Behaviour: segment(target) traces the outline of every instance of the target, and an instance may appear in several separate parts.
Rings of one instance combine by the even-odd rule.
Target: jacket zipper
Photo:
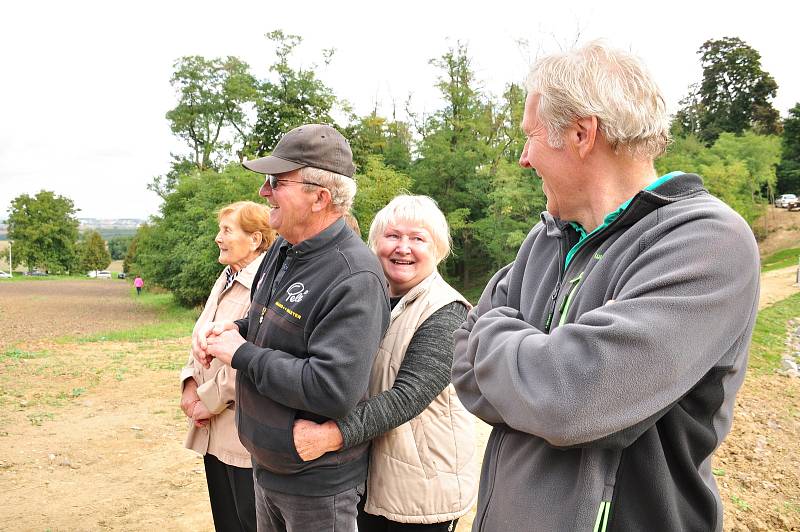
[[[558,326],[562,325],[566,322],[566,318],[569,311],[572,300],[583,278],[584,272],[581,272],[577,277],[570,280],[569,282],[571,286],[568,293],[564,299],[563,299],[561,307],[559,311],[559,319]]]
[[[550,309],[548,313],[545,325],[545,332],[549,334],[556,307],[556,303],[562,284],[565,271],[564,265],[565,257],[564,249],[566,240],[562,238],[559,243],[559,273],[557,283],[552,293],[549,305]]]
[[[601,501],[594,527],[592,532],[606,532],[610,511],[611,501]]]

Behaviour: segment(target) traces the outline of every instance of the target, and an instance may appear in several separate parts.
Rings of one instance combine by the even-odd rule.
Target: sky
[[[415,113],[432,113],[442,105],[434,86],[438,72],[429,62],[460,42],[467,45],[478,79],[486,91],[499,96],[509,82],[522,82],[536,56],[600,37],[641,57],[660,84],[671,113],[702,72],[696,51],[707,39],[736,36],[761,52],[762,66],[780,85],[774,104],[783,117],[800,98],[800,69],[791,37],[796,34],[800,2],[676,1],[666,3],[573,0],[569,2],[438,0],[306,2],[173,0],[136,2],[42,0],[4,3],[0,10],[0,217],[4,219],[12,198],[46,189],[73,199],[80,218],[146,218],[157,213],[161,199],[146,188],[154,177],[168,172],[172,153],[186,153],[188,148],[171,134],[165,113],[178,103],[169,81],[175,60],[188,54],[209,57],[236,56],[247,62],[256,78],[266,78],[275,57],[265,34],[277,28],[304,38],[292,60],[293,67],[321,64],[321,49],[336,48],[332,63],[316,73],[341,98],[347,99],[360,116],[369,113],[376,104],[383,115],[390,114],[393,101],[400,110],[409,96]]]

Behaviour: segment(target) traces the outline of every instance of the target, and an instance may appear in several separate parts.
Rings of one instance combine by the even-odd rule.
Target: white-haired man
[[[735,395],[743,380],[758,298],[759,258],[751,230],[734,211],[708,193],[697,175],[674,172],[658,177],[652,161],[665,150],[668,140],[668,118],[660,91],[640,63],[631,54],[594,42],[575,50],[543,58],[531,69],[522,125],[527,139],[519,164],[535,170],[542,179],[548,207],[521,247],[515,261],[495,275],[461,329],[455,332],[454,386],[466,408],[494,426],[484,458],[477,515],[472,530],[511,531],[567,531],[722,530],[722,506],[712,473],[711,456],[729,430]]]
[[[240,439],[253,458],[258,529],[262,531],[310,530],[355,531],[356,507],[366,478],[368,442],[304,462],[293,445],[293,429],[296,418],[321,422],[346,416],[366,394],[373,359],[389,321],[389,302],[386,282],[378,260],[342,218],[351,206],[356,189],[351,149],[342,135],[331,126],[310,124],[293,129],[283,136],[270,156],[244,163],[245,168],[268,175],[259,193],[271,203],[270,224],[280,236],[267,253],[257,274],[248,318],[236,321],[213,324],[193,339],[193,353],[205,365],[213,356],[237,369],[237,425]]]

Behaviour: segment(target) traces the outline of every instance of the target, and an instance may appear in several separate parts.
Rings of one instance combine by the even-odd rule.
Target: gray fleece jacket
[[[650,191],[640,191],[618,218],[583,242],[565,270],[565,256],[579,238],[573,226],[544,213],[523,244],[514,262],[495,274],[464,325],[454,333],[456,344],[452,378],[460,399],[471,412],[494,426],[483,462],[475,531],[722,531],[722,507],[711,468],[711,456],[730,429],[734,397],[743,380],[758,301],[759,257],[751,230],[737,214],[705,190],[698,176],[683,173]]]

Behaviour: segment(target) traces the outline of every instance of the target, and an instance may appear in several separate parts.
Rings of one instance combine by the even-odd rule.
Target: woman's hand
[[[229,320],[219,322],[208,322],[194,332],[192,338],[191,346],[192,354],[197,362],[207,369],[209,368],[213,355],[207,352],[208,348],[208,338],[221,334],[225,331],[234,330],[238,333],[238,328],[234,322]]]
[[[213,415],[206,407],[202,401],[198,399],[194,407],[192,417],[195,427],[200,428],[208,425],[210,419]]]
[[[303,461],[311,461],[321,456],[327,452],[336,451],[342,448],[343,442],[342,436],[337,424],[334,421],[330,420],[322,424],[318,424],[312,421],[301,419],[295,421],[293,429],[294,444],[298,454]]]
[[[195,403],[200,401],[199,395],[197,393],[197,384],[194,378],[188,378],[184,383],[184,387],[182,392],[180,405],[181,409],[188,418],[192,418]]]

